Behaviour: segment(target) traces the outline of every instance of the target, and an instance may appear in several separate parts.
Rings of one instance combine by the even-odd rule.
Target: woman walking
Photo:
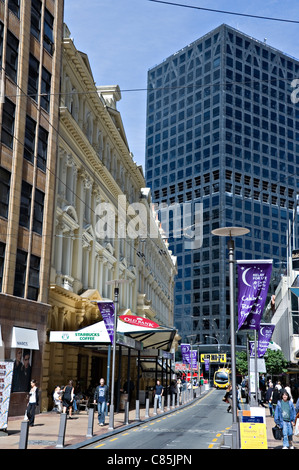
[[[63,413],[66,413],[68,409],[69,411],[69,419],[73,418],[72,417],[72,406],[74,398],[74,391],[73,382],[74,381],[70,380],[68,385],[64,388],[63,393]]]
[[[288,449],[286,448],[294,449],[292,442],[293,431],[293,427],[295,420],[296,415],[295,410],[293,403],[290,399],[289,395],[285,390],[282,394],[282,399],[278,401],[275,411],[274,419],[276,424],[282,428],[283,432],[283,449]]]
[[[27,413],[27,417],[29,421],[29,426],[34,426],[35,414],[37,404],[38,406],[39,400],[39,393],[38,389],[36,385],[36,380],[32,379],[30,383],[31,387],[29,394],[29,400],[26,412]]]

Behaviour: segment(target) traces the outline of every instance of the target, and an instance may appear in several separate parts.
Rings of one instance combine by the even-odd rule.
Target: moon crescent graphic
[[[251,287],[250,284],[247,283],[246,278],[246,273],[252,268],[248,268],[243,272],[242,276],[242,280],[244,284],[250,287]]]
[[[263,331],[264,327],[263,326],[260,330],[261,337],[262,336],[264,336]]]

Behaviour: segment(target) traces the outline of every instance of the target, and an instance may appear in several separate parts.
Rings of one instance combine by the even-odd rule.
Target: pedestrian
[[[109,389],[105,382],[104,378],[101,378],[99,384],[96,388],[94,395],[94,404],[97,404],[98,410],[98,424],[102,427],[105,423],[105,419],[106,405],[109,406]]]
[[[32,379],[30,383],[31,387],[29,393],[29,400],[26,412],[27,414],[27,418],[29,421],[29,426],[34,426],[35,414],[36,410],[36,406],[38,406],[39,402],[39,391],[36,385],[36,380]]]
[[[290,399],[293,403],[293,398],[292,396],[291,389],[288,385],[284,387],[284,389],[288,394],[290,398]]]
[[[53,395],[53,399],[55,407],[54,406],[54,410],[61,414],[62,410],[62,406],[61,395],[61,391],[60,386],[57,385],[55,388]]]
[[[69,410],[69,419],[72,419],[72,408],[74,397],[74,391],[73,382],[74,381],[70,380],[68,385],[63,389],[62,401],[63,409],[63,413],[65,413]]]
[[[270,414],[270,416],[273,416],[272,407],[272,401],[273,385],[271,381],[270,380],[266,393],[265,400],[268,405]]]
[[[162,407],[162,399],[163,391],[163,386],[161,385],[159,380],[157,380],[157,382],[154,388],[154,396],[158,401],[158,405],[161,410]]]
[[[228,389],[224,397],[224,401],[225,401],[230,404],[229,405],[227,409],[227,412],[231,412],[230,411],[232,407],[232,387],[233,386],[229,385]]]
[[[278,402],[281,398],[281,395],[279,387],[276,385],[273,391],[271,398],[272,405],[272,409],[273,417],[274,417],[276,407]]]
[[[288,449],[286,448],[294,449],[292,442],[293,430],[293,426],[295,422],[295,416],[296,418],[295,409],[293,403],[290,399],[289,394],[284,390],[282,394],[282,399],[278,401],[275,411],[274,419],[276,424],[282,428],[283,434],[283,449]]]

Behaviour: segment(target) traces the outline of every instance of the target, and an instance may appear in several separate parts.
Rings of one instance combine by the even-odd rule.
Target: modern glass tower
[[[292,81],[299,76],[299,61],[272,47],[224,24],[169,57],[148,72],[146,159],[146,181],[151,190],[154,202],[168,205],[186,202],[203,204],[203,243],[199,249],[186,250],[183,238],[169,237],[170,248],[178,258],[178,274],[175,286],[175,324],[184,342],[187,336],[194,333],[196,342],[222,344],[230,341],[229,292],[227,253],[227,239],[211,236],[212,229],[227,226],[243,226],[250,229],[250,233],[235,240],[235,259],[273,259],[273,271],[269,294],[273,294],[287,263],[289,221],[293,219],[297,188],[299,187],[299,105],[295,103]]]

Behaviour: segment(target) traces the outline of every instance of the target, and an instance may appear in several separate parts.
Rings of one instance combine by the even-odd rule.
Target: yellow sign
[[[240,425],[241,445],[241,449],[268,449],[267,443],[267,439],[266,424],[264,423],[241,422]]]
[[[210,362],[225,363],[226,363],[226,354],[201,354],[201,360],[202,364],[205,360],[205,359],[209,359]]]

